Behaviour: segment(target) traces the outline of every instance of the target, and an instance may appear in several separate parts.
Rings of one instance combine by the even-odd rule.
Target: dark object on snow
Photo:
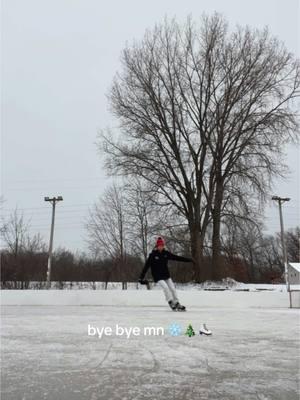
[[[171,299],[169,302],[168,300],[168,303],[170,307],[173,311],[178,311],[183,312],[181,311],[186,311],[186,310],[185,306],[182,305],[178,302],[174,303]]]
[[[143,285],[146,285],[147,286],[147,290],[151,290],[150,282],[146,279],[147,280],[143,279],[139,279],[138,282]]]
[[[176,306],[177,311],[186,311],[186,307],[182,305],[181,305],[178,301],[175,306]]]
[[[138,282],[143,285],[148,285],[149,283],[149,281],[144,279],[139,279],[139,281]]]
[[[175,303],[171,300],[169,301],[168,302],[168,303],[170,307],[173,311],[176,311],[176,304],[173,304]]]

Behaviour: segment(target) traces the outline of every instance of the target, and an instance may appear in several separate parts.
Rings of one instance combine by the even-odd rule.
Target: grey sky
[[[258,27],[269,26],[271,32],[283,40],[291,51],[299,55],[299,2],[295,0],[254,0],[250,1],[232,0],[157,0],[148,1],[134,0],[120,1],[64,0],[2,0],[2,108],[1,112],[2,152],[2,193],[5,199],[4,215],[8,215],[17,206],[24,211],[24,216],[31,219],[31,233],[40,231],[48,242],[51,211],[50,205],[42,200],[45,195],[63,195],[65,201],[58,203],[54,247],[62,246],[75,250],[84,250],[85,231],[82,226],[84,216],[108,183],[94,144],[98,129],[115,124],[108,110],[105,95],[119,66],[119,55],[126,41],[142,38],[145,29],[162,20],[165,15],[183,20],[191,13],[196,20],[203,12],[220,11],[233,26],[237,23]],[[291,171],[288,181],[277,181],[274,194],[289,196],[293,199],[284,209],[286,228],[299,225],[299,149],[289,146],[287,150],[288,163]],[[273,232],[279,229],[278,211],[271,203],[266,212],[268,231]]]

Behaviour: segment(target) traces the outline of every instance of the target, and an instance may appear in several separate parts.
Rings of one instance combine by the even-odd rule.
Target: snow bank
[[[2,305],[17,306],[29,305],[46,306],[50,305],[85,306],[91,305],[100,306],[139,306],[143,307],[160,306],[167,306],[162,292],[155,290],[110,290],[106,291],[102,290],[60,290],[5,290],[1,292],[1,301]],[[289,297],[287,292],[271,291],[251,291],[247,292],[239,291],[218,291],[182,290],[178,289],[180,301],[189,308],[199,307],[204,308],[289,308]]]
[[[191,291],[189,290],[214,290],[218,291],[222,290],[245,291],[259,291],[263,290],[274,291],[286,291],[286,287],[285,284],[249,284],[236,281],[233,279],[228,277],[220,281],[206,281],[200,284],[190,283],[180,284],[182,283],[175,283],[175,285],[178,289]],[[51,289],[56,290],[105,290],[106,282],[75,282],[67,281],[63,282],[55,281],[51,281]],[[46,289],[46,282],[39,282],[33,281],[28,283],[28,289],[33,289],[37,290]],[[127,290],[147,290],[146,286],[140,285],[136,282],[131,282],[127,283]],[[107,290],[118,290],[122,289],[122,282],[107,282]],[[21,282],[17,282],[17,288],[14,282],[5,282],[5,287],[1,286],[3,290],[10,289],[21,289]],[[161,289],[152,283],[151,284],[151,290]],[[293,285],[293,289],[300,290],[300,285]]]

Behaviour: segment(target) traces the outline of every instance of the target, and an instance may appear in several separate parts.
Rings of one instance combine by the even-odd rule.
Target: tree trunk
[[[251,276],[249,276],[251,284],[252,282],[253,284],[255,280],[254,277],[254,263],[252,249],[250,248],[249,247],[250,259],[249,272],[247,273]]]
[[[216,280],[220,279],[221,267],[221,242],[220,238],[221,220],[221,212],[223,197],[223,186],[222,182],[217,182],[214,202],[214,206],[212,214],[213,220],[212,250],[211,271],[211,276],[212,280]]]
[[[205,271],[203,263],[203,241],[199,231],[200,230],[196,228],[198,227],[192,227],[190,232],[191,240],[191,250],[192,256],[195,260],[193,264],[193,277],[195,282],[198,283],[203,282],[205,279]]]

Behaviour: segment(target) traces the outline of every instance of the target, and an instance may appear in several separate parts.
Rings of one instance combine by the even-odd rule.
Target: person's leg
[[[171,278],[170,278],[166,280],[166,283],[172,295],[172,298],[175,303],[179,302],[176,290],[174,283]]]
[[[165,297],[168,303],[169,302],[173,300],[173,296],[171,291],[170,290],[168,285],[165,280],[161,280],[156,283],[159,284],[162,288],[164,292]]]

